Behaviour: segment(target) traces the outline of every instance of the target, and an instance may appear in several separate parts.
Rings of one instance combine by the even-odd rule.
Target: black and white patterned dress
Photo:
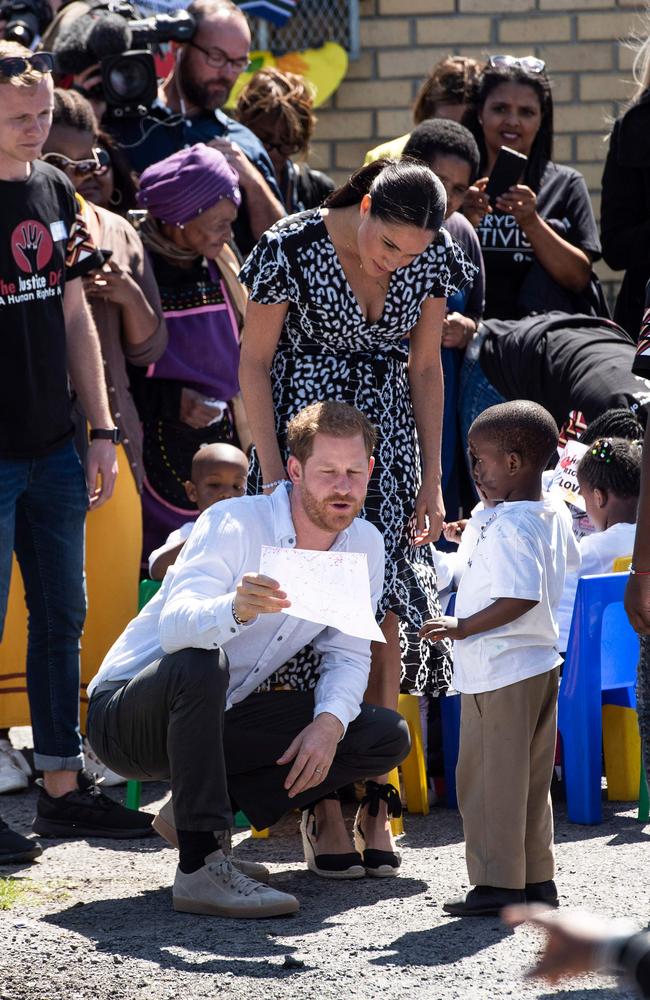
[[[282,457],[287,459],[286,424],[303,407],[317,400],[342,400],[357,407],[374,423],[379,433],[374,466],[363,514],[383,533],[386,551],[385,585],[377,616],[380,622],[389,609],[399,617],[403,690],[436,692],[448,686],[451,674],[449,642],[420,642],[417,632],[425,620],[441,613],[430,545],[417,548],[409,543],[409,526],[422,476],[407,371],[408,345],[403,341],[418,321],[426,297],[446,297],[472,280],[475,268],[445,231],[409,265],[392,274],[381,319],[368,323],[346,278],[319,209],[315,209],[278,221],[261,239],[242,267],[239,279],[249,288],[251,300],[263,304],[290,303],[272,366],[271,377],[277,436]],[[253,453],[248,491],[259,493],[262,481],[258,461]],[[280,680],[291,685],[295,665],[287,664]],[[305,687],[304,660],[300,667],[300,687]]]

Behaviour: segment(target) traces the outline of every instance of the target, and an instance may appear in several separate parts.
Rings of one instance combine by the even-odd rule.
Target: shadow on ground
[[[376,965],[425,966],[438,967],[444,965],[451,965],[469,956],[474,955],[504,938],[513,936],[512,930],[504,926],[496,918],[476,920],[470,923],[462,921],[462,933],[459,933],[460,921],[454,920],[423,930],[406,933],[381,950],[385,953],[370,960],[370,964]]]
[[[235,975],[262,978],[277,976],[288,956],[287,972],[306,970],[302,963],[291,964],[291,954],[297,949],[286,943],[287,937],[301,937],[322,931],[337,924],[337,916],[384,900],[392,904],[422,893],[426,888],[424,881],[404,877],[386,882],[379,880],[355,883],[354,887],[315,881],[306,871],[274,873],[273,886],[297,894],[301,902],[301,912],[295,916],[257,921],[243,921],[178,914],[172,911],[170,889],[166,887],[148,891],[131,898],[103,899],[67,908],[43,917],[42,921],[88,938],[98,950],[124,959],[133,958],[159,963],[162,968],[212,973],[229,972]],[[283,938],[283,943],[275,943],[276,936]]]

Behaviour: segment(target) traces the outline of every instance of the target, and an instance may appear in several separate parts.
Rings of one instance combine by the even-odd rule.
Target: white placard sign
[[[588,446],[574,440],[569,440],[561,452],[558,462],[548,486],[548,491],[560,496],[563,500],[584,512],[585,504],[580,492],[577,476],[577,468],[581,459],[588,449]]]
[[[278,581],[291,603],[285,614],[335,628],[345,634],[381,642],[385,641],[372,610],[368,567],[366,553],[337,552],[262,546],[259,572]]]

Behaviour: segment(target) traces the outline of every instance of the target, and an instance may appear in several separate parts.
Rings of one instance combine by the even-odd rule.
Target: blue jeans
[[[465,353],[460,375],[460,425],[463,447],[467,450],[467,440],[469,428],[478,415],[490,406],[505,402],[505,399],[495,388],[486,377],[480,365],[480,351],[488,330],[484,329],[470,343]]]
[[[84,525],[88,502],[84,471],[71,441],[47,457],[30,460],[0,460],[0,636],[4,625],[10,581],[12,553],[14,549],[22,573],[29,616],[29,630],[26,674],[35,750],[34,759],[36,768],[43,770],[81,769],[83,765],[79,725],[79,645],[86,609],[83,568],[84,552]]]

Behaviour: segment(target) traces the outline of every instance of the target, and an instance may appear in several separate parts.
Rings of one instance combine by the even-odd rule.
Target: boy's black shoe
[[[559,907],[559,901],[557,887],[553,880],[548,880],[538,883],[527,883],[525,887],[526,902],[531,903],[537,902],[542,903],[554,908]]]
[[[448,913],[454,916],[498,916],[502,908],[508,905],[526,902],[526,896],[523,890],[477,885],[466,893],[443,904],[443,909]]]
[[[69,838],[92,837],[128,839],[150,836],[154,833],[151,825],[154,818],[152,814],[126,808],[101,792],[93,777],[87,771],[80,771],[78,779],[78,788],[60,797],[51,797],[42,785],[37,804],[37,814],[32,825],[35,832],[41,836],[52,838]]]
[[[19,864],[26,861],[32,861],[43,853],[42,847],[37,841],[29,839],[10,829],[6,823],[0,819],[0,864]]]

